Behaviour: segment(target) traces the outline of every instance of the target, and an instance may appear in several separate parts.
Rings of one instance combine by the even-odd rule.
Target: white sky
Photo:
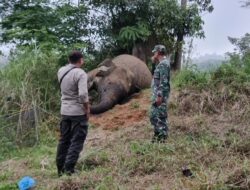
[[[250,8],[242,8],[241,5],[240,0],[212,0],[212,5],[213,3],[215,9],[211,14],[207,14],[203,16],[205,22],[204,29],[206,37],[205,39],[194,39],[194,56],[206,54],[224,54],[225,52],[232,51],[234,47],[230,43],[227,38],[228,36],[233,37],[242,37],[246,32],[250,33]]]

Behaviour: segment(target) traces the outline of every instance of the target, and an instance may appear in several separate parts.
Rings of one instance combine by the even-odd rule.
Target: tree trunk
[[[135,44],[132,50],[132,55],[140,59],[146,63],[147,59],[146,57],[146,53],[144,47],[146,47],[142,44],[140,43],[136,43],[138,44]]]
[[[177,46],[175,55],[174,60],[174,64],[173,62],[172,69],[175,70],[179,70],[181,69],[182,53],[183,44],[184,36],[184,31],[182,31],[177,34]],[[186,9],[187,4],[187,0],[181,0],[181,5],[182,9]]]
[[[146,65],[148,60],[152,55],[152,50],[155,45],[156,41],[153,37],[148,37],[150,38],[146,41],[148,42],[143,42],[137,43],[135,44],[132,50],[132,55],[140,59],[146,63]]]

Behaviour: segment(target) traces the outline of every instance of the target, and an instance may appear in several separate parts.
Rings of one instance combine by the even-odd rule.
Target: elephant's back
[[[151,72],[149,70],[146,64],[138,58],[134,56],[125,54],[124,54],[114,58],[112,61],[117,66],[125,69],[128,70],[134,74],[134,83],[140,88],[146,88],[150,87],[151,82],[152,78]]]

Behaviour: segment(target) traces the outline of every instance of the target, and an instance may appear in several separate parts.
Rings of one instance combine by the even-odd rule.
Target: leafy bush
[[[192,87],[192,86],[200,88],[202,88],[206,87],[209,79],[209,77],[208,73],[204,72],[198,70],[197,67],[193,66],[191,67],[187,67],[180,71],[174,78],[174,86],[178,88],[188,87]]]
[[[230,60],[226,63],[221,65],[218,69],[211,73],[212,77],[211,79],[214,80],[219,81],[223,81],[225,85],[226,84],[230,84],[234,82],[238,83],[242,83],[250,80],[248,75],[247,68],[249,67],[247,61],[246,62],[247,58],[246,56],[245,59],[240,59],[242,58],[238,55],[236,54],[234,55],[230,55]]]
[[[219,67],[213,71],[207,72],[200,71],[194,66],[185,68],[178,73],[174,78],[174,86],[178,88],[186,88],[209,89],[215,88],[221,85],[225,85],[230,88],[237,91],[247,90],[249,85],[250,79],[250,53],[243,56],[236,54],[230,54],[230,59]]]

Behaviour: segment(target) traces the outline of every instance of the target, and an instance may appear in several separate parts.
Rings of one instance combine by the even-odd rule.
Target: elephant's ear
[[[97,72],[96,76],[100,77],[104,77],[110,74],[116,67],[115,65],[114,65],[110,67],[104,66],[100,66],[102,67],[98,68],[98,72]]]
[[[113,60],[108,58],[106,59],[101,63],[97,66],[99,67],[103,66],[110,67],[115,66],[115,64],[111,61]]]
[[[112,60],[107,58],[108,59],[106,59],[100,64],[99,65],[98,72],[96,76],[103,77],[109,75],[116,67],[114,63],[113,64]]]

